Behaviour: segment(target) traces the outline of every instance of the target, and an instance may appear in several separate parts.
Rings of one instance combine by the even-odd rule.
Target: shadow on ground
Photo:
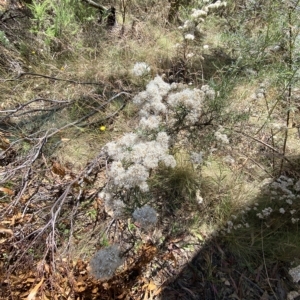
[[[187,300],[208,300],[243,299],[248,300],[260,299],[271,300],[276,299],[285,300],[289,291],[295,290],[295,287],[289,278],[287,264],[283,263],[275,263],[265,266],[263,263],[263,256],[257,257],[258,267],[252,270],[251,266],[241,265],[240,259],[228,250],[226,243],[219,238],[214,238],[206,244],[171,282],[165,286],[160,298],[162,300],[182,299]],[[267,270],[268,276],[266,275]]]
[[[236,220],[233,224],[248,222],[246,226],[226,231],[208,240],[199,251],[183,268],[179,274],[170,279],[164,287],[159,300],[171,300],[175,299],[192,300],[224,300],[228,299],[249,300],[255,299],[266,300],[273,300],[300,299],[299,285],[294,283],[289,273],[289,269],[298,265],[300,260],[299,246],[300,235],[297,223],[292,220],[299,217],[300,206],[298,200],[300,197],[296,187],[300,181],[299,156],[288,157],[282,168],[283,175],[274,182],[282,184],[277,184],[276,197],[272,197],[275,186],[268,183],[263,185],[260,192],[247,212]],[[257,218],[257,214],[267,207],[273,207],[272,215],[263,219]],[[292,205],[286,201],[290,195],[295,195]],[[288,298],[288,294],[293,291],[297,291],[294,297]],[[286,213],[279,213],[283,206]],[[281,189],[284,185],[286,189]]]

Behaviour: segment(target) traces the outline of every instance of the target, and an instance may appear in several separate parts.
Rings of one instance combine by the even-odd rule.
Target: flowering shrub
[[[219,8],[224,7],[228,4],[224,1],[218,1],[214,3],[209,4],[210,0],[206,1],[198,1],[199,8],[193,8],[187,20],[182,25],[177,28],[181,31],[182,37],[182,43],[175,45],[179,55],[181,56],[182,68],[185,71],[177,75],[186,82],[192,85],[195,77],[195,79],[200,78],[196,74],[200,74],[198,66],[204,59],[203,53],[208,52],[207,49],[210,47],[207,45],[202,46],[201,40],[203,36],[202,29],[202,25],[209,14]],[[197,43],[193,42],[197,40]],[[195,55],[196,52],[199,55]]]
[[[173,146],[178,144],[178,135],[182,141],[182,133],[196,128],[201,120],[205,103],[215,99],[215,91],[207,85],[197,88],[191,89],[182,84],[167,84],[159,75],[148,83],[145,90],[137,94],[133,99],[133,103],[140,107],[139,114],[138,127],[134,132],[126,133],[117,140],[109,142],[102,148],[107,157],[107,184],[99,195],[104,202],[106,211],[113,219],[121,219],[126,217],[126,208],[140,206],[145,199],[151,199],[155,203],[155,194],[149,183],[149,179],[157,175],[159,180],[161,174],[156,170],[165,170],[170,178],[163,179],[174,189],[174,182],[178,183],[175,189],[180,198],[184,199],[187,187],[199,206],[204,202],[200,191],[192,172],[183,168],[176,168],[176,161],[173,155]],[[90,263],[96,278],[110,277],[121,261],[118,257],[118,249],[114,246],[98,252]],[[140,228],[148,230],[153,228],[158,219],[156,210],[148,204],[134,210],[132,217]],[[204,152],[194,147],[190,141],[188,153],[192,155],[187,156],[195,167],[199,168],[203,161]],[[106,255],[112,258],[108,261],[102,259]],[[183,191],[177,192],[178,188]],[[191,190],[191,186],[196,189]]]
[[[91,273],[94,277],[98,279],[105,280],[111,278],[116,270],[123,262],[122,258],[120,258],[120,251],[117,245],[114,245],[107,247],[96,252],[90,262],[90,269]]]
[[[118,140],[107,143],[103,148],[109,159],[112,160],[107,171],[108,179],[108,183],[101,196],[106,202],[107,207],[111,207],[112,211],[117,211],[112,207],[115,207],[112,197],[112,191],[116,192],[124,189],[128,191],[133,188],[138,188],[142,192],[149,192],[148,180],[151,172],[161,164],[173,168],[176,166],[176,160],[170,153],[171,138],[173,140],[182,127],[188,128],[197,124],[201,118],[203,103],[207,100],[213,100],[216,92],[207,85],[202,86],[201,89],[190,89],[183,85],[166,83],[160,76],[156,76],[153,80],[148,83],[145,91],[139,93],[133,98],[133,102],[141,108],[139,112],[140,117],[139,124],[139,129],[135,132],[127,133]],[[196,164],[201,164],[203,152],[193,152],[192,157]],[[166,132],[172,130],[175,126],[178,130],[173,133],[172,137]],[[116,212],[113,215],[119,214]]]

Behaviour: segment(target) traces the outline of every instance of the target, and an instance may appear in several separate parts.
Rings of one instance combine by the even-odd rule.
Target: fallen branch
[[[85,85],[98,85],[102,86],[106,85],[104,83],[92,82],[80,82],[80,81],[64,79],[46,75],[34,73],[28,72],[21,72],[17,77],[10,79],[1,79],[0,81],[3,82],[14,81],[18,80],[22,77],[24,76],[28,76],[39,77],[48,79],[53,80],[66,82],[74,84]]]
[[[65,107],[71,103],[71,101],[62,101],[49,99],[41,98],[38,98],[31,100],[23,104],[20,104],[17,108],[12,110],[8,110],[0,111],[0,113],[9,113],[0,119],[0,123],[3,122],[4,122],[9,118],[13,116],[18,117],[27,114],[42,111],[49,111],[61,109]],[[20,114],[15,114],[18,112],[22,110],[26,107],[33,103],[37,102],[39,101],[43,101],[53,103],[59,104],[58,105],[53,107],[47,108],[34,109],[27,111],[23,112]]]
[[[95,8],[98,8],[99,9],[101,13],[103,13],[108,10],[107,8],[91,0],[83,0],[83,2],[85,2],[91,6]]]
[[[243,135],[261,144],[275,152],[281,157],[288,162],[293,166],[294,164],[282,153],[278,150],[272,146],[246,133],[238,130],[232,130],[235,132]]]

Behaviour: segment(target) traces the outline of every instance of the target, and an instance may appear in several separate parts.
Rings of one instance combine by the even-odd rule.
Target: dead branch
[[[5,172],[0,174],[3,178],[1,181],[3,184],[14,177],[18,177],[20,171],[24,168],[23,175],[21,181],[21,186],[19,191],[14,200],[8,205],[4,211],[2,217],[6,214],[11,212],[16,205],[17,205],[24,194],[28,186],[30,178],[32,174],[32,168],[34,163],[42,152],[42,150],[48,138],[48,130],[45,135],[38,140],[38,143],[33,146],[21,164],[14,168],[10,168]]]
[[[0,113],[8,113],[4,117],[0,119],[0,125],[2,121],[3,122],[4,122],[11,117],[16,116],[14,117],[19,117],[26,114],[42,111],[49,111],[61,109],[65,107],[71,103],[71,101],[62,101],[49,99],[43,98],[36,98],[34,99],[29,101],[23,104],[20,104],[18,108],[10,110],[8,110],[0,111]],[[31,104],[40,101],[59,104],[55,106],[51,106],[48,108],[44,108],[28,110],[19,114],[16,113],[20,111]]]
[[[0,81],[3,82],[14,81],[18,80],[22,77],[24,76],[28,76],[39,77],[48,79],[53,80],[66,82],[74,84],[85,85],[94,85],[105,86],[105,84],[104,83],[94,82],[80,82],[80,81],[64,79],[46,75],[34,73],[26,72],[21,72],[17,77],[10,79],[1,79]]]
[[[291,166],[292,166],[296,165],[291,161],[282,153],[278,150],[277,149],[261,140],[246,133],[238,130],[234,130],[234,132],[241,134],[261,144],[270,149],[274,152],[280,157],[284,160],[288,162]]]
[[[81,123],[94,115],[99,112],[100,109],[104,107],[112,101],[122,95],[129,95],[129,93],[123,92],[121,92],[114,96],[109,99],[105,104],[101,105],[92,112],[79,119],[74,122],[68,124],[54,131],[53,133],[49,134],[49,138],[50,137],[67,128],[70,127],[77,125]],[[115,113],[109,116],[104,119],[100,120],[101,122],[105,120],[110,118],[115,115]],[[94,124],[92,123],[81,124],[82,127],[88,126]],[[118,113],[120,110],[119,108]]]
[[[100,10],[101,13],[103,13],[109,9],[91,0],[83,0],[81,1],[85,2],[91,6]]]
[[[19,118],[20,124],[12,125],[13,130],[19,138],[10,142],[9,147],[0,153],[1,158],[14,149],[17,153],[15,159],[0,169],[0,184],[5,185],[9,182],[13,182],[15,195],[8,204],[1,209],[0,214],[1,218],[8,218],[15,215],[15,211],[19,211],[22,217],[30,219],[27,223],[15,227],[15,237],[14,244],[16,248],[17,259],[9,267],[8,276],[24,259],[30,249],[42,242],[46,247],[42,250],[45,259],[49,259],[54,263],[54,255],[59,247],[58,243],[61,237],[59,233],[59,225],[64,218],[66,209],[72,208],[72,213],[68,215],[67,219],[71,226],[71,230],[65,244],[66,250],[71,246],[74,229],[74,221],[81,202],[86,200],[91,201],[97,197],[99,189],[87,194],[88,186],[96,180],[99,172],[105,168],[107,163],[105,155],[103,151],[77,175],[73,174],[63,180],[52,174],[46,159],[43,155],[44,147],[53,136],[75,125],[86,126],[96,124],[99,120],[89,123],[89,119],[106,108],[115,99],[122,97],[123,101],[122,106],[112,113],[101,119],[101,121],[115,117],[127,105],[130,94],[126,92],[119,92],[105,101],[97,102],[95,106],[83,116],[73,122],[51,128],[42,127],[32,133],[21,127],[24,116],[35,117],[38,113],[51,110],[55,112],[59,109],[72,105],[75,100],[67,101],[53,99],[35,98],[15,108],[1,111],[3,115],[0,122],[6,122],[10,117]],[[25,141],[31,148],[24,154],[18,153]],[[54,79],[47,76],[40,76],[49,79]],[[80,83],[73,80],[72,83]]]
[[[79,174],[72,180],[63,186],[64,191],[53,203],[50,210],[47,214],[49,220],[41,227],[32,231],[14,243],[17,245],[22,243],[23,241],[28,241],[28,237],[34,236],[33,240],[28,243],[26,242],[26,247],[18,254],[18,258],[15,262],[10,268],[8,274],[11,273],[16,266],[22,259],[28,250],[35,244],[39,237],[40,237],[48,232],[47,243],[51,249],[52,254],[54,254],[56,250],[56,233],[57,223],[63,207],[67,200],[69,196],[75,197],[73,196],[74,187],[79,187],[79,191],[76,196],[74,206],[78,205],[83,192],[86,185],[85,179],[90,176],[94,173],[97,173],[106,167],[106,158],[104,153],[100,152],[98,156],[89,164],[85,167],[83,171]],[[24,184],[23,191],[28,185],[28,180],[25,180],[26,186]],[[13,208],[13,204],[9,206]],[[97,195],[95,192],[94,197]]]

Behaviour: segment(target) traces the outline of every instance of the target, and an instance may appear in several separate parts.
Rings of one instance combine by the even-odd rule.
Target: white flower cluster
[[[135,62],[134,68],[133,66],[132,72],[134,75],[138,77],[143,76],[150,72],[151,69],[150,68],[145,62],[137,62],[136,64]]]
[[[133,102],[141,107],[140,113],[141,117],[140,124],[139,124],[142,129],[157,129],[161,124],[163,116],[169,121],[168,125],[172,126],[178,120],[178,109],[183,110],[185,114],[185,120],[184,118],[185,125],[193,125],[200,119],[204,99],[214,100],[216,92],[207,85],[203,85],[200,89],[191,89],[175,84],[175,83],[171,85],[163,81],[161,77],[157,76],[154,80],[150,81],[145,90],[134,97]]]
[[[191,19],[192,18],[194,20],[198,20],[202,18],[207,16],[207,10],[196,9],[192,9]]]
[[[284,194],[289,195],[293,194],[291,190],[289,189],[294,185],[293,181],[294,182],[292,178],[288,178],[288,177],[282,175],[275,181],[271,184],[271,188],[272,188],[275,190],[280,191]],[[278,192],[275,192],[275,196],[277,193]]]
[[[232,220],[227,221],[226,225],[218,231],[223,235],[227,235],[226,234],[231,232],[232,230],[236,230],[242,228],[248,228],[251,226],[245,221],[245,217],[249,211],[250,212],[252,210],[257,210],[258,203],[255,203],[253,207],[252,208],[247,206],[246,206],[244,210],[241,210],[238,216],[236,215],[231,215],[231,218]],[[234,223],[238,220],[239,223],[237,224]]]
[[[294,200],[299,199],[300,199],[300,197],[299,193],[297,193],[300,189],[300,180],[298,180],[295,184],[293,179],[282,175],[275,181],[270,185],[272,197],[273,201],[277,196],[277,199],[285,201],[287,204],[292,205]]]
[[[146,205],[142,207],[135,210],[132,215],[136,222],[144,229],[148,229],[154,226],[157,222],[157,214],[155,210],[151,207],[148,205]]]
[[[187,40],[194,40],[195,36],[192,34],[189,33],[187,34],[183,37]]]
[[[111,193],[103,191],[99,193],[99,197],[105,201],[105,205],[104,203],[106,213],[115,219],[119,219],[125,216],[125,208],[126,206],[124,202],[120,199],[114,199]]]
[[[300,281],[300,265],[296,267],[289,270],[289,273],[291,277],[292,277],[294,282],[297,283]]]
[[[90,262],[90,267],[91,273],[95,278],[103,280],[106,280],[112,277],[118,267],[122,265],[123,261],[123,260],[120,256],[120,251],[118,246],[117,245],[114,245],[107,247],[96,252]]]
[[[279,211],[282,215],[283,214],[285,213],[285,209],[284,208],[280,208]]]
[[[223,158],[223,162],[227,163],[229,165],[234,165],[235,163],[235,161],[233,157],[229,155],[227,155],[227,156]]]
[[[150,114],[158,115],[161,113],[166,113],[167,109],[165,104],[162,101],[163,97],[167,95],[171,88],[169,84],[164,82],[160,76],[156,76],[155,79],[149,82],[146,87],[146,90],[140,93],[133,98],[133,102],[143,108],[140,111],[140,116],[148,118]]]
[[[188,58],[192,58],[194,55],[194,53],[189,53],[185,56]]]
[[[221,7],[225,7],[227,6],[227,2],[225,1],[223,1],[223,2],[219,0],[214,3],[208,5],[205,7],[209,10],[219,9]]]
[[[277,211],[284,219],[283,215],[286,217],[291,216],[291,223],[294,224],[298,223],[300,219],[298,215],[300,209],[291,209],[293,204],[294,204],[293,199],[300,199],[300,196],[297,189],[298,189],[300,184],[300,180],[297,180],[295,184],[293,179],[285,176],[281,176],[276,180],[271,182],[267,180],[267,189],[265,186],[265,191],[266,195],[270,195],[270,200],[275,204],[280,204],[279,208],[269,206],[262,209],[256,215],[259,219],[266,220],[272,220],[272,214]],[[248,212],[253,210],[257,212],[259,204],[258,203],[254,203],[253,207],[246,207],[240,211],[241,218],[240,219],[240,224],[235,225],[233,222],[239,218],[235,214],[231,216],[232,220],[229,220],[225,226],[219,230],[222,235],[225,235],[233,230],[231,229],[237,229],[243,227],[250,227],[248,223],[245,223],[245,218]],[[266,224],[267,228],[270,225]],[[278,213],[276,216],[278,217]],[[286,202],[288,205],[287,207]]]
[[[202,164],[203,160],[203,152],[195,153],[197,152],[192,152],[190,155],[190,159],[192,163],[197,164]]]
[[[270,199],[274,202],[280,203],[281,207],[279,209],[279,213],[283,215],[288,211],[292,216],[291,221],[293,224],[298,222],[300,220],[295,215],[298,211],[294,209],[291,209],[293,204],[296,199],[300,199],[300,196],[298,192],[299,187],[300,183],[299,179],[295,184],[293,179],[282,175],[276,180],[270,183],[269,187],[270,188],[266,190],[267,194],[271,195]],[[257,214],[258,217],[262,219],[269,216],[273,209],[269,208],[265,208],[262,212]]]
[[[118,141],[109,143],[104,147],[109,157],[115,160],[111,163],[108,175],[113,182],[115,186],[122,187],[126,189],[137,186],[143,191],[148,191],[148,186],[146,182],[149,176],[149,170],[157,167],[160,162],[164,163],[166,166],[174,168],[176,164],[175,158],[171,155],[168,154],[169,148],[169,136],[164,132],[159,132],[157,135],[155,140],[146,141],[136,134],[132,133],[126,134]]]
[[[162,118],[159,116],[153,115],[151,115],[147,117],[142,117],[140,120],[139,125],[141,129],[148,130],[155,130],[159,129],[159,128],[161,124]]]
[[[114,161],[111,165],[110,170],[108,174],[112,181],[113,180],[114,185],[121,188],[124,187],[125,189],[129,189],[133,187],[137,186],[143,191],[148,191],[148,185],[146,182],[149,176],[149,172],[148,171],[143,165],[139,164],[134,164],[125,169],[120,161]]]
[[[204,200],[202,196],[201,197],[201,193],[200,190],[197,190],[196,193],[196,200],[199,205],[201,205],[202,204]]]
[[[203,101],[207,98],[211,100],[215,95],[215,93],[209,86],[205,85],[200,89],[194,88],[196,89],[184,89],[175,93],[168,95],[167,102],[170,108],[168,117],[170,124],[174,124],[177,120],[178,110],[183,110],[185,114],[185,118],[184,121],[186,125],[191,126],[199,121],[201,114],[203,105]]]
[[[273,211],[274,210],[270,207],[263,209],[261,213],[257,213],[257,215],[260,219],[264,219],[266,217],[270,216],[270,215]]]
[[[214,3],[206,5],[205,5],[200,9],[193,9],[190,18],[190,20],[186,20],[184,24],[178,28],[183,31],[185,41],[186,40],[194,40],[195,36],[195,32],[199,31],[199,24],[204,22],[209,12],[218,9],[222,7],[226,7],[227,3],[228,2],[218,0]]]
[[[294,190],[298,192],[300,191],[300,178],[295,184],[294,186]]]
[[[244,225],[240,223],[236,225],[231,221],[227,221],[227,227],[224,228],[222,232],[221,230],[221,234],[226,235],[224,234],[229,233],[233,230],[236,230],[244,227],[249,228],[249,224],[247,223],[244,224]]]
[[[229,144],[229,140],[226,134],[222,133],[225,129],[221,126],[219,126],[219,128],[214,134],[215,137],[217,141],[218,141],[224,144]]]
[[[184,89],[183,91],[172,94],[168,96],[167,102],[173,109],[174,113],[176,113],[176,110],[179,109],[183,108],[187,114],[186,115],[185,119],[186,125],[192,125],[196,123],[199,119],[202,111],[202,104],[205,97],[205,93],[201,90],[194,88],[196,89],[190,90],[192,89]],[[174,115],[173,116],[173,121],[177,121]]]

